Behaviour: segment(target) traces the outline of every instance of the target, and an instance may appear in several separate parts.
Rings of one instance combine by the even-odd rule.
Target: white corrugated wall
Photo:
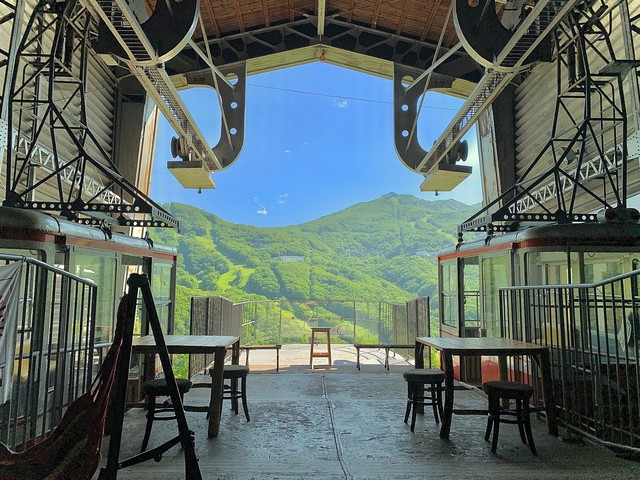
[[[97,56],[90,54],[88,58],[86,97],[87,126],[101,148],[110,156],[112,151],[115,96],[115,79],[109,70]],[[80,100],[72,84],[61,88],[57,88],[54,94],[56,104],[62,106],[71,98],[71,102],[65,108],[65,119],[76,126],[80,120],[78,116]],[[63,161],[71,159],[78,155],[78,149],[68,136],[60,130],[56,136],[59,159]],[[19,126],[23,138],[30,138],[32,133],[32,123],[24,120],[32,114],[30,108],[23,111],[23,120]],[[12,21],[0,26],[0,45],[7,46],[10,42]],[[25,0],[24,25],[26,25],[36,4],[36,0]],[[98,148],[87,142],[87,153],[100,162],[106,164]],[[49,52],[53,39],[53,30],[45,33],[42,39],[44,52]],[[46,200],[52,197],[53,189],[38,188],[36,200]],[[45,152],[52,150],[52,143],[49,135],[41,135],[39,143]],[[80,50],[76,49],[73,61],[73,71],[77,74],[80,62]],[[19,71],[28,74],[34,69],[23,60]],[[48,82],[45,75],[41,75],[41,90],[46,92]],[[97,180],[102,181],[99,173],[92,169],[87,173]],[[0,4],[0,17],[10,12],[7,6]],[[18,115],[14,108],[14,128],[18,127]],[[0,80],[4,84],[5,69],[0,69]],[[45,168],[36,169],[39,179],[44,174]],[[47,107],[41,105],[38,116],[42,117]],[[25,96],[33,96],[33,89],[25,89]],[[3,163],[3,177],[6,167]],[[4,188],[0,195],[4,198]],[[77,25],[81,31],[83,25]]]
[[[557,64],[539,63],[533,70],[526,80],[517,88],[514,106],[516,137],[516,178],[520,177],[543,150],[551,135],[557,95]],[[626,58],[619,14],[621,9],[616,8],[613,12],[610,25],[607,17],[606,25],[610,27],[610,38],[618,59]],[[625,93],[627,113],[629,120],[629,135],[636,130],[635,119],[638,113],[634,108],[629,79],[625,83]],[[639,193],[640,180],[637,167],[638,161],[634,160],[629,163],[630,169],[628,178],[631,193]],[[532,175],[546,172],[552,165],[552,157],[550,148],[534,169]],[[582,113],[583,102],[576,99],[567,103],[573,116],[578,122],[585,117]],[[592,73],[597,73],[606,62],[591,49],[590,54],[590,68]],[[571,132],[571,122],[567,115],[560,115],[560,131]],[[630,0],[629,5],[631,17],[640,13],[640,0]],[[604,134],[606,148],[613,148],[614,141],[611,132]],[[580,203],[587,209],[596,205],[585,196]],[[589,143],[586,159],[596,156],[593,143]],[[636,56],[640,56],[640,36],[635,34]],[[611,111],[608,107],[603,110],[603,117],[609,116]],[[565,86],[568,82],[566,77],[561,80]],[[601,41],[599,48],[606,49]],[[592,95],[592,99],[596,100],[596,95]],[[596,185],[593,180],[592,187]]]

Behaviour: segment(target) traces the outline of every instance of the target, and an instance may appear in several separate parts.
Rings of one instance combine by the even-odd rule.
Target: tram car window
[[[535,287],[535,295],[548,297],[530,298],[528,305],[517,305],[521,310],[514,322],[520,322],[525,315],[536,320],[527,325],[517,325],[519,335],[523,338],[550,345],[562,345],[589,353],[597,351],[599,355],[636,355],[628,345],[635,345],[640,334],[640,289],[627,282],[608,282],[606,289],[597,284],[638,269],[640,265],[640,224],[585,223],[580,225],[552,224],[532,227],[459,244],[438,254],[440,278],[439,288],[441,336],[502,336],[504,328],[513,328],[501,325],[500,310],[501,288],[522,286]],[[563,292],[580,290],[582,297],[552,298],[553,286],[561,286]],[[486,374],[485,367],[495,368],[483,359],[482,376]],[[595,283],[596,287],[578,287]]]

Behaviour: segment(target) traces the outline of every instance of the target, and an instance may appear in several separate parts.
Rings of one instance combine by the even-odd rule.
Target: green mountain
[[[171,229],[156,229],[150,232],[152,240],[177,247],[179,253],[176,331],[180,330],[179,324],[189,321],[189,297],[196,295],[219,295],[236,302],[249,300],[284,299],[403,301],[420,296],[435,297],[437,278],[436,252],[455,244],[458,225],[477,210],[478,206],[469,206],[454,200],[426,201],[413,196],[390,193],[370,202],[364,202],[313,221],[294,226],[265,228],[229,223],[210,213],[190,206],[174,203],[165,206],[180,222],[180,233]],[[432,301],[432,309],[438,305]]]

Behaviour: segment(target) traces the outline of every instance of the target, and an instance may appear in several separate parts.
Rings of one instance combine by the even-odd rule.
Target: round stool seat
[[[147,421],[141,451],[142,453],[146,450],[149,440],[154,420],[172,420],[177,418],[173,406],[167,407],[156,408],[156,396],[170,396],[169,388],[165,379],[161,378],[148,381],[144,383],[143,388],[146,400],[147,414],[146,413]],[[189,391],[192,386],[192,382],[186,379],[175,378],[179,396],[183,399],[185,393]],[[171,412],[171,415],[157,415]]]
[[[223,386],[224,391],[222,397],[223,400],[232,400],[232,409],[237,416],[238,412],[238,399],[241,399],[245,416],[247,421],[250,421],[247,402],[246,391],[246,384],[249,371],[249,367],[241,365],[230,365],[224,365],[223,370],[223,379],[231,381],[226,383]],[[214,373],[214,369],[210,367],[209,372],[213,379]],[[240,381],[240,385],[238,385],[238,381]]]
[[[439,418],[443,417],[442,404],[442,384],[445,379],[445,374],[441,369],[410,369],[403,372],[403,376],[407,382],[408,389],[404,423],[408,422],[409,416],[411,413],[411,432],[415,432],[416,417],[418,410],[418,406],[432,406],[436,423],[439,423]]]
[[[527,398],[533,395],[533,387],[524,383],[504,381],[491,381],[483,384],[483,389],[486,394],[491,396],[496,395],[502,398]]]
[[[223,378],[228,379],[239,379],[249,374],[249,368],[245,366],[241,365],[224,365]],[[212,374],[213,369],[210,369],[210,374]]]
[[[488,415],[487,426],[485,434],[485,441],[489,441],[493,429],[493,437],[491,447],[491,452],[496,454],[500,425],[502,423],[517,424],[523,445],[528,443],[532,454],[537,455],[532,433],[530,422],[530,413],[529,400],[533,393],[533,387],[524,383],[505,381],[491,381],[483,384],[483,390],[488,396]],[[501,408],[501,399],[515,400],[515,411]],[[505,416],[510,417],[516,419],[505,418]]]
[[[166,379],[162,378],[163,379],[156,379],[145,382],[143,388],[145,394],[152,396],[163,396],[168,394],[168,388],[167,384]],[[192,382],[188,380],[184,379],[176,379],[178,390],[181,394],[188,392],[192,386]]]
[[[428,383],[444,381],[445,375],[443,371],[438,369],[411,369],[403,372],[403,376],[406,380],[410,382],[421,383]]]

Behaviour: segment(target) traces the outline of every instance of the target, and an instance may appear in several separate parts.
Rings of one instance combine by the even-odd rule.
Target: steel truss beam
[[[436,46],[427,42],[341,21],[332,16],[325,16],[324,21],[324,28],[322,36],[318,36],[318,17],[309,15],[305,19],[230,36],[220,39],[208,39],[213,61],[218,67],[250,60],[269,55],[287,52],[294,49],[319,45],[336,48],[388,61],[411,68],[418,72],[423,71],[431,65]],[[439,73],[477,83],[482,74],[475,61],[471,60],[465,52],[459,51],[440,67]],[[206,68],[204,64],[198,64],[196,55],[188,56],[189,51],[185,50],[179,57],[184,61],[183,65],[190,65],[190,71]],[[171,73],[185,73],[177,62],[168,62],[168,69],[175,68]]]
[[[628,132],[626,104],[623,85],[626,77],[631,71],[635,77],[639,63],[632,59],[617,59],[610,38],[610,30],[606,20],[614,7],[587,1],[579,4],[554,33],[557,55],[557,95],[550,139],[513,186],[465,222],[459,228],[460,240],[464,231],[480,231],[489,234],[517,230],[521,222],[594,222],[600,220],[594,212],[599,208],[610,218],[621,220],[634,219],[626,209],[627,192]],[[605,61],[605,66],[596,72],[592,71],[589,56]],[[550,169],[545,163],[550,157],[552,161]]]
[[[88,127],[86,111],[87,68],[91,17],[88,11],[74,2],[62,3],[42,1],[36,6],[27,23],[17,49],[17,57],[13,71],[6,76],[8,97],[4,99],[13,114],[8,115],[8,133],[7,144],[8,156],[5,206],[54,212],[79,223],[96,226],[111,223],[132,227],[174,227],[179,224],[170,214],[139,190],[119,173],[110,156]],[[76,154],[71,158],[62,158],[59,152],[63,145],[71,145]]]
[[[95,11],[122,53],[110,51],[109,43],[99,37],[98,44],[104,43],[107,52],[116,56],[133,74],[179,136],[180,144],[184,146],[178,154],[185,162],[172,162],[183,167],[198,167],[188,170],[197,172],[188,174],[189,181],[176,174],[185,188],[215,188],[210,174],[230,166],[238,157],[244,142],[244,124],[246,75],[243,64],[226,72],[238,81],[233,85],[218,69],[215,61],[211,62],[197,46],[192,46],[192,51],[214,74],[211,84],[217,92],[222,112],[222,132],[219,143],[211,148],[183,101],[165,68],[165,64],[191,42],[191,36],[196,27],[200,7],[199,0],[190,0],[188,5],[196,14],[191,25],[179,25],[189,27],[184,32],[184,36],[167,52],[161,55],[155,52],[154,46],[160,38],[147,37],[143,24],[138,23],[126,0],[81,0]],[[184,172],[185,168],[173,169],[171,173]],[[165,28],[173,27],[171,22]],[[165,6],[158,4],[155,9]],[[201,31],[205,27],[201,21]]]
[[[0,0],[0,4],[9,11],[0,18],[0,29],[8,28],[3,25],[11,25],[9,43],[6,50],[0,48],[0,72],[4,72],[4,79],[11,77],[8,73],[14,71],[17,54],[17,45],[22,34],[22,30],[24,11],[24,0],[17,0],[12,3],[5,0]],[[10,82],[5,80],[0,96],[0,172],[2,169],[9,135],[8,120],[10,113],[8,103],[3,100],[8,97]]]

